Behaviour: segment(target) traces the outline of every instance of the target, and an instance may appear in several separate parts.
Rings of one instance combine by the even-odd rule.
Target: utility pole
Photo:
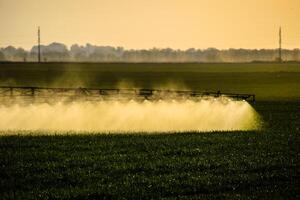
[[[279,29],[279,58],[278,56],[279,62],[282,62],[282,35],[281,26]]]
[[[38,61],[40,64],[41,60],[41,55],[40,42],[40,27],[38,27]]]

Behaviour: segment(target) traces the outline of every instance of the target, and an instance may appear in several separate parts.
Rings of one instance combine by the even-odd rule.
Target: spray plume
[[[112,133],[131,132],[157,132],[212,131],[251,130],[255,130],[259,128],[259,117],[250,104],[244,101],[231,101],[213,100],[190,101],[192,100],[178,101],[149,101],[145,100],[140,102],[132,100],[125,102],[118,101],[76,102],[68,103],[58,102],[54,104],[41,103],[39,104],[28,104],[0,105],[0,131],[4,133],[8,130],[11,132],[24,130],[27,131],[36,131],[40,130],[47,131],[59,131],[54,134],[69,131],[82,132]]]

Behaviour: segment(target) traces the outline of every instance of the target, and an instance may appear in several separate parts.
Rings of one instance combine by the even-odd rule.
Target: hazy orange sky
[[[21,46],[28,49],[36,44],[37,27],[41,26],[43,45],[56,41],[70,45],[75,43],[82,44],[89,43],[99,45],[105,45],[120,46],[137,49],[154,47],[163,48],[167,47],[184,49],[191,48],[202,48],[214,47],[223,49],[232,48],[277,48],[278,42],[278,29],[281,24],[283,28],[283,48],[300,48],[300,0],[0,0],[0,48],[8,45]]]

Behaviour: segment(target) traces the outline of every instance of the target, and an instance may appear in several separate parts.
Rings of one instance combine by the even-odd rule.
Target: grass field
[[[37,86],[78,87],[115,88],[123,87],[183,89],[189,89],[215,91],[242,93],[252,93],[256,94],[258,100],[300,100],[300,63],[286,63],[278,64],[274,63],[214,64],[199,64],[195,63],[187,64],[172,64],[128,63],[60,63],[45,63],[41,64],[35,63],[2,63],[0,66],[0,85]]]
[[[300,195],[300,87],[300,69],[298,64],[214,64],[210,65],[200,64],[162,64],[161,69],[157,66],[153,67],[149,64],[134,64],[128,69],[126,64],[111,64],[101,65],[98,70],[95,64],[79,64],[72,67],[54,63],[46,65],[0,64],[1,82],[19,85],[55,84],[63,86],[63,79],[68,84],[75,84],[72,80],[80,81],[82,85],[95,87],[116,85],[124,80],[136,86],[163,87],[170,85],[200,89],[207,88],[213,90],[220,87],[223,91],[244,92],[255,92],[258,96],[258,101],[253,106],[263,119],[263,129],[259,131],[239,132],[149,134],[104,134],[79,135],[36,136],[45,133],[33,132],[34,135],[22,135],[31,133],[17,132],[15,136],[5,136],[3,131],[0,137],[0,198],[5,199],[13,198],[26,199],[108,199],[123,198],[127,199],[176,198],[188,199],[195,198],[219,198],[238,199],[242,198],[299,199]]]

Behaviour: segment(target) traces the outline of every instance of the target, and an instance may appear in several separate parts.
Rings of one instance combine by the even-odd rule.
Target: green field
[[[195,63],[187,64],[173,64],[169,63],[163,64],[137,63],[101,63],[45,63],[41,64],[35,63],[2,63],[0,66],[0,85],[23,86],[83,87],[108,88],[116,88],[123,87],[183,89],[192,89],[204,91],[216,91],[240,93],[252,93],[256,94],[258,100],[300,100],[300,63],[286,63],[278,64],[274,63],[214,64],[199,64]]]
[[[253,198],[282,199],[299,199],[300,193],[300,64],[175,64],[64,64],[60,63],[36,64],[0,64],[0,79],[2,85],[62,86],[117,87],[133,86],[138,87],[185,87],[195,89],[220,90],[226,92],[237,92],[256,93],[258,101],[253,106],[262,117],[263,127],[261,131],[198,133],[138,134],[101,134],[57,135],[47,136],[45,132],[31,132],[16,132],[16,136],[5,136],[5,131],[0,133],[0,199],[118,199],[153,199],[163,198],[174,199],[225,198],[230,199]]]

